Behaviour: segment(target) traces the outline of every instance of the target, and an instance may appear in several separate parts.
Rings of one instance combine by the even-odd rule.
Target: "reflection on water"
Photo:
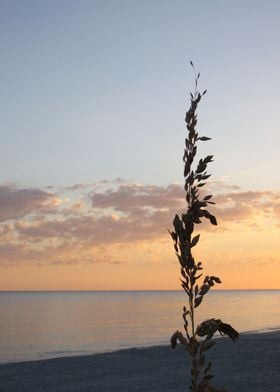
[[[18,361],[110,351],[122,348],[156,344],[168,344],[170,336],[176,329],[182,329],[181,311],[186,298],[183,292],[158,291],[154,292],[31,292],[20,293],[0,292],[0,362]],[[211,317],[220,318],[234,326],[239,332],[250,331],[259,331],[280,327],[280,290],[271,291],[214,291],[205,297],[205,302],[199,309],[198,322]]]

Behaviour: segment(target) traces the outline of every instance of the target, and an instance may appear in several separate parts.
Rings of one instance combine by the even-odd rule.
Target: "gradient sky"
[[[214,210],[219,223],[216,229],[203,224],[197,254],[209,271],[222,277],[222,288],[280,288],[280,187],[279,181],[280,109],[280,56],[279,1],[211,1],[166,0],[17,1],[0,1],[1,88],[0,93],[0,290],[74,289],[179,289],[179,269],[166,228],[171,228],[174,214],[184,207],[182,160],[185,133],[184,116],[188,100],[188,91],[193,88],[193,74],[189,64],[190,58],[201,73],[200,87],[209,90],[199,110],[199,132],[214,139],[200,147],[200,155],[214,154],[215,160],[210,170],[213,175],[209,188],[216,196],[217,205]]]

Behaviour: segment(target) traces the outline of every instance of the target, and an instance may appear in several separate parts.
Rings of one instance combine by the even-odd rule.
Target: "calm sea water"
[[[182,325],[181,310],[184,305],[186,297],[182,291],[129,292],[0,292],[0,363],[22,361],[111,351],[124,348],[164,344],[168,344],[171,334],[178,329],[183,329]],[[205,297],[205,302],[199,309],[198,322],[214,316],[230,323],[241,332],[258,331],[267,331],[273,329],[280,329],[280,289],[271,291],[214,291]]]

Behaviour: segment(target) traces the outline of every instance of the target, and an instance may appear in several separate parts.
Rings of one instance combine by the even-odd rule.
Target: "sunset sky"
[[[216,228],[206,223],[200,226],[201,240],[196,249],[197,258],[205,264],[206,272],[220,276],[223,283],[221,289],[280,288],[280,182],[279,178],[280,112],[280,56],[279,1],[238,0],[234,1],[137,0],[50,0],[0,1],[1,88],[0,96],[0,290],[73,290],[180,289],[179,268],[167,228],[172,228],[173,215],[184,210],[183,150],[185,134],[184,117],[189,101],[188,92],[193,89],[193,75],[189,60],[201,72],[200,87],[208,91],[199,108],[199,132],[213,139],[200,147],[199,156],[214,155],[215,161],[208,170],[213,174],[207,188],[215,197],[216,205],[212,210],[219,222]]]

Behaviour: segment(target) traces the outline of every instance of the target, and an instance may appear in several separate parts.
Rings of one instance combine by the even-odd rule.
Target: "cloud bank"
[[[159,241],[168,242],[167,228],[172,228],[172,221],[175,213],[182,212],[185,204],[182,185],[172,184],[165,186],[139,184],[118,179],[112,182],[106,180],[92,184],[76,184],[61,191],[51,192],[34,188],[23,188],[9,184],[0,186],[0,265],[7,266],[30,263],[35,264],[69,264],[106,262],[110,263],[125,262],[125,258],[120,259],[115,257],[116,249],[132,249],[135,244]],[[211,182],[208,187],[210,193],[216,194],[214,200],[217,204],[211,208],[211,212],[217,217],[219,225],[217,230],[234,230],[235,226],[242,224],[262,229],[260,222],[266,221],[279,228],[280,210],[280,193],[270,191],[243,191],[239,187],[226,185],[221,182]],[[212,227],[207,223],[198,226],[199,231],[211,231]]]

